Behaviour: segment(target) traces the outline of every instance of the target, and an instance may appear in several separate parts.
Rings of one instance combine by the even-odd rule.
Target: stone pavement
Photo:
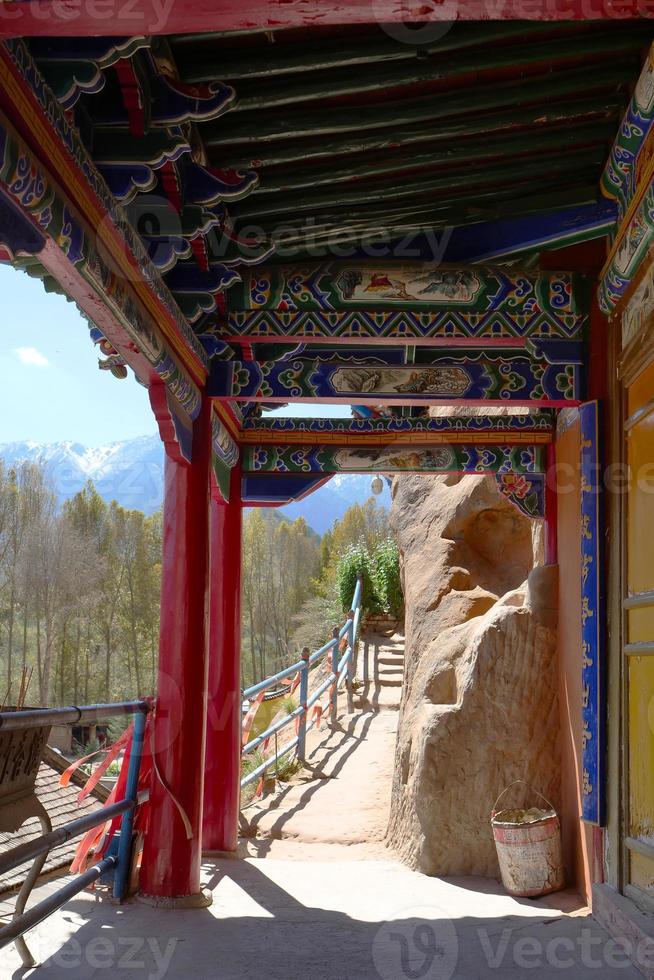
[[[461,980],[532,978],[540,980],[641,980],[635,968],[620,966],[621,952],[603,930],[583,913],[565,915],[541,901],[517,901],[501,893],[499,886],[485,879],[444,880],[416,874],[391,859],[347,860],[350,849],[331,845],[331,858],[323,845],[293,844],[294,857],[206,860],[203,877],[215,900],[210,909],[183,911],[158,910],[133,902],[119,909],[85,893],[31,933],[29,943],[44,965],[31,974],[40,980],[205,980]],[[18,956],[11,948],[0,954],[0,978],[21,977]],[[53,881],[38,888],[38,898],[55,887]]]
[[[311,733],[307,770],[296,780],[245,811],[246,833],[239,857],[205,858],[202,879],[214,898],[209,909],[181,911],[159,910],[132,901],[121,907],[86,892],[27,935],[28,943],[43,965],[25,975],[13,946],[0,953],[0,980],[31,975],[38,980],[285,980],[512,980],[525,977],[552,980],[640,980],[641,974],[627,963],[621,950],[568,892],[537,901],[510,899],[496,882],[486,879],[438,879],[415,873],[396,861],[384,845],[394,759],[394,745],[401,686],[402,643],[397,641],[379,650],[378,673],[360,693],[354,716],[341,715],[337,729]],[[40,885],[31,901],[37,901],[63,883],[61,879]],[[0,917],[10,916],[13,900],[0,904]]]

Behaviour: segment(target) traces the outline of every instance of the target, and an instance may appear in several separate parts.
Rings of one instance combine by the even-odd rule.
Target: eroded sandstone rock
[[[428,874],[469,874],[497,876],[499,871],[489,820],[490,810],[500,790],[514,779],[525,778],[557,805],[559,796],[558,715],[556,649],[556,568],[534,568],[535,528],[499,493],[492,477],[400,476],[394,481],[392,516],[402,557],[406,608],[406,661],[388,842],[411,865]]]

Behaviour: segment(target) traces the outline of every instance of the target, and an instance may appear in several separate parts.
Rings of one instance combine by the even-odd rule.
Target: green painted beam
[[[453,25],[444,35],[424,44],[412,44],[406,40],[396,40],[378,27],[367,36],[355,36],[351,39],[333,36],[303,43],[278,41],[257,47],[236,45],[231,41],[216,44],[216,35],[179,36],[172,41],[180,76],[185,83],[211,82],[216,76],[216,65],[220,66],[220,78],[231,81],[253,78],[267,78],[310,71],[336,69],[379,62],[411,60],[431,54],[465,50],[467,48],[516,40],[529,44],[548,36],[565,37],[591,33],[599,27],[582,21],[557,24],[533,22],[461,23]]]
[[[507,157],[528,163],[532,155],[540,151],[560,152],[581,146],[601,146],[605,158],[615,135],[618,121],[601,119],[573,126],[569,125],[555,129],[548,128],[518,135],[511,130],[501,139],[484,138],[457,143],[448,143],[429,152],[392,152],[371,157],[363,154],[345,165],[334,163],[323,166],[284,171],[277,175],[261,176],[260,183],[252,192],[250,200],[293,190],[356,181],[358,187],[360,182],[380,176],[392,174],[401,179],[398,175],[408,170],[430,167],[444,167],[450,164],[460,165],[464,163],[481,164],[484,160]]]
[[[546,452],[543,446],[522,443],[518,445],[502,445],[476,444],[472,442],[434,445],[393,444],[382,447],[353,443],[341,446],[285,445],[246,445],[242,451],[243,470],[247,473],[285,474],[292,473],[317,473],[420,472],[443,473],[451,472],[475,474],[509,472],[517,474],[545,473]]]
[[[616,33],[612,28],[588,37],[549,43],[523,46],[508,46],[446,58],[435,57],[413,61],[359,67],[340,72],[335,76],[328,72],[295,77],[292,84],[285,78],[267,85],[261,85],[259,81],[243,82],[239,87],[239,98],[233,113],[276,107],[366,93],[381,92],[462,77],[471,73],[493,72],[518,66],[545,65],[558,65],[586,59],[595,62],[600,72],[605,60],[608,64],[621,54],[638,51],[652,39],[653,29],[638,26]]]
[[[277,113],[229,115],[229,126],[223,121],[202,123],[202,133],[207,146],[224,147],[242,144],[257,148],[256,154],[265,154],[265,143],[348,133],[359,134],[380,129],[392,134],[397,128],[438,120],[450,119],[449,127],[466,125],[467,129],[452,129],[445,136],[465,135],[470,129],[471,121],[481,125],[475,132],[483,132],[484,121],[478,114],[503,109],[511,113],[520,110],[527,115],[510,117],[510,121],[517,125],[539,120],[544,113],[556,112],[556,118],[560,120],[563,107],[555,104],[592,96],[601,104],[607,99],[612,104],[618,88],[632,84],[640,68],[640,54],[634,53],[631,58],[617,56],[598,73],[597,66],[557,70],[556,74],[547,71],[534,77],[460,89],[403,100],[393,98],[362,109],[345,105],[337,107],[324,106],[318,112],[302,109],[287,109]],[[489,130],[497,129],[501,121],[498,117],[484,117],[489,122]],[[620,104],[627,104],[626,93]],[[534,119],[534,111],[540,114]]]
[[[314,193],[278,195],[269,200],[249,199],[232,207],[232,216],[241,220],[259,221],[265,216],[301,215],[336,205],[341,208],[359,204],[395,201],[457,190],[467,191],[474,187],[501,186],[515,181],[518,174],[521,181],[559,175],[563,182],[580,173],[600,172],[606,155],[601,147],[587,150],[571,151],[518,164],[514,162],[507,166],[505,161],[477,170],[458,169],[452,173],[415,180],[403,179],[401,183],[391,180],[345,190],[339,187]]]

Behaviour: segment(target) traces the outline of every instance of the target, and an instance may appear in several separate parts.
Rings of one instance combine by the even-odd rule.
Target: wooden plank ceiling
[[[358,246],[381,234],[398,240],[409,234],[598,206],[600,173],[654,31],[651,21],[551,22],[458,22],[446,30],[439,24],[418,32],[419,44],[406,43],[411,28],[379,25],[227,35],[195,34],[135,40],[123,39],[33,39],[32,50],[48,81],[60,88],[94,157],[105,169],[142,163],[159,167],[159,187],[174,201],[169,161],[180,160],[189,148],[194,161],[224,171],[246,171],[247,196],[228,203],[236,231],[275,239],[284,258],[300,258],[336,244]],[[162,91],[160,77],[205,96],[221,82],[234,89],[219,108],[196,112],[190,120],[160,111],[148,133],[148,100],[156,108],[170,101],[170,91]],[[117,42],[111,58],[99,56],[103,41]],[[209,244],[209,261],[226,259],[215,244]]]
[[[382,230],[398,237],[422,228],[438,229],[597,203],[600,172],[653,31],[650,23],[576,23],[547,24],[515,23],[459,23],[430,43],[414,47],[378,27],[224,36],[178,36],[169,41],[181,79],[198,85],[219,78],[236,88],[237,103],[229,115],[198,126],[211,165],[227,168],[253,168],[260,182],[248,197],[230,208],[238,230],[260,229],[267,236],[279,236],[287,256],[302,256],[313,247],[338,242],[362,243]]]

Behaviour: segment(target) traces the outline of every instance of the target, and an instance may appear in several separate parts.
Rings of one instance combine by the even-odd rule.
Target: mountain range
[[[68,499],[80,490],[88,480],[92,480],[100,495],[108,502],[115,500],[124,507],[151,513],[161,507],[163,487],[163,448],[158,435],[154,434],[94,448],[69,441],[46,444],[29,441],[0,444],[0,457],[8,466],[24,461],[41,462],[45,467],[61,499]],[[279,509],[279,513],[293,520],[302,515],[313,530],[322,535],[353,503],[362,503],[371,496],[371,475],[337,474],[323,487],[303,500]],[[377,499],[380,504],[390,507],[390,493],[387,485]]]

